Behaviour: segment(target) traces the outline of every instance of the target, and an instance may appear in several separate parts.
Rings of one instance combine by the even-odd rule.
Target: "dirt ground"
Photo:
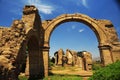
[[[92,77],[93,72],[91,71],[87,71],[80,69],[82,68],[74,67],[65,67],[55,66],[50,68],[52,68],[52,69],[48,71],[53,74],[67,75],[77,75],[83,77],[83,80],[87,80],[87,77],[88,79],[91,75]]]

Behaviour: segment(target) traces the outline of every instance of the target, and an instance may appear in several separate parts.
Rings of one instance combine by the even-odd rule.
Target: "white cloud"
[[[54,9],[52,6],[45,4],[41,3],[41,0],[28,0],[26,3],[30,5],[35,5],[38,9],[39,11],[45,14],[53,14],[51,13],[55,10]]]
[[[87,3],[87,0],[80,0],[82,1],[82,5],[86,7],[86,8],[90,8],[89,7]]]
[[[84,31],[84,29],[80,29],[79,31],[80,33]]]
[[[54,10],[51,6],[43,5],[36,4],[36,6],[38,9],[40,11],[46,14],[52,14],[53,9]]]

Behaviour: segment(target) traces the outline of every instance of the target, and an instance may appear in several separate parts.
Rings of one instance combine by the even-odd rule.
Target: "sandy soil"
[[[52,67],[52,70],[49,71],[54,74],[58,74],[65,75],[63,74],[74,75],[79,75],[83,77],[89,77],[94,73],[91,71],[85,71],[80,68],[74,67],[63,67],[65,68],[57,67]]]

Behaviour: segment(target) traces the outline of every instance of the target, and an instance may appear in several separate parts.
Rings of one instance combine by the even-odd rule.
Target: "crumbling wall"
[[[92,69],[92,54],[88,52],[82,52],[83,59],[84,65],[84,69],[88,71],[91,71]]]
[[[69,65],[73,65],[73,55],[69,49],[67,49],[66,52],[66,56],[68,60],[67,63]]]
[[[62,58],[64,53],[62,49],[58,50],[58,61],[57,65],[62,65]]]
[[[10,28],[0,28],[0,34],[1,32],[0,37],[0,71],[1,71],[0,75],[0,79],[9,80],[7,79],[14,80],[12,79],[16,80],[17,78],[17,76],[19,72],[15,71],[18,69],[16,69],[18,65],[15,64],[17,64],[16,60],[18,56],[19,51],[21,47],[21,45],[23,41],[24,40],[26,35],[25,36],[25,32],[24,23],[20,20],[15,20],[11,26]]]

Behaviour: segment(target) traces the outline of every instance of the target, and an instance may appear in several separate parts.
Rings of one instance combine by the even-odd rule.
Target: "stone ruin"
[[[24,9],[22,19],[20,20],[14,20],[11,26],[9,27],[0,27],[0,80],[18,80],[18,76],[22,71],[26,74],[28,74],[29,78],[30,76],[33,77],[30,75],[38,76],[38,73],[42,75],[45,73],[39,70],[40,68],[43,69],[43,68],[39,66],[44,64],[42,63],[44,62],[39,62],[44,60],[39,60],[38,57],[43,57],[44,56],[38,54],[40,53],[37,45],[39,45],[39,40],[37,43],[35,35],[36,37],[36,34],[38,39],[40,37],[38,37],[39,35],[38,30],[41,30],[39,29],[40,25],[37,22],[41,23],[40,22],[40,17],[35,15],[33,15],[37,13],[37,9],[33,6],[32,5],[30,9],[29,6],[26,6]],[[26,53],[26,47],[29,47],[29,56],[27,56]],[[29,67],[24,67],[25,68],[27,68],[23,71],[23,65],[24,66],[26,66],[29,65]],[[29,57],[30,61],[30,63],[28,59],[26,62],[26,60]],[[33,14],[29,16],[32,12]],[[30,59],[33,58],[34,58],[33,60]],[[34,46],[34,47],[32,46],[33,44]],[[36,61],[34,59],[36,59],[37,59]],[[35,54],[30,54],[33,53]],[[32,40],[31,38],[32,36]],[[40,58],[42,59],[44,58]]]
[[[91,71],[92,69],[92,54],[90,52],[84,51],[78,53],[78,52],[71,50],[67,49],[66,52],[66,54],[63,53],[65,52],[61,49],[57,51],[54,53],[54,58],[55,62],[54,60],[55,65],[60,66],[74,66],[84,69],[82,70]]]
[[[20,45],[25,38],[25,32],[24,23],[22,21],[16,20],[15,20],[12,25],[11,28],[2,28],[1,26],[0,31],[1,31],[0,34],[0,48],[1,46],[0,51],[0,78],[6,80],[9,78],[12,78],[9,80],[13,79],[17,79],[14,77],[17,77],[18,72],[15,70],[13,69],[16,69],[17,66],[15,65],[16,63],[17,53],[19,52],[20,46]],[[23,54],[23,58],[25,57]]]
[[[74,21],[83,23],[89,27],[95,34],[98,40],[98,46],[100,54],[102,64],[105,66],[112,63],[117,62],[115,61],[120,60],[120,41],[112,23],[108,20],[100,20],[92,18],[84,14],[77,13],[73,14],[63,14],[55,18],[50,20],[46,20],[42,21],[39,14],[38,10],[35,6],[31,5],[26,5],[23,10],[23,14],[21,19],[19,20],[14,20],[12,24],[9,28],[1,27],[0,28],[0,79],[5,80],[17,80],[20,73],[24,63],[26,66],[25,73],[30,77],[43,76],[47,77],[48,75],[48,69],[49,63],[48,65],[49,60],[50,38],[52,33],[55,29],[59,25],[66,22]],[[81,63],[78,59],[74,58],[73,57],[74,62],[71,63],[71,59],[70,61],[71,56],[68,57],[68,61],[67,63],[67,58],[66,56],[62,54],[59,56],[59,60],[62,58],[63,58],[65,64],[71,65]],[[91,61],[89,59],[85,58],[88,57],[90,58],[90,54],[85,57],[83,58],[84,57],[79,58],[80,60],[82,59],[82,62],[85,61],[84,66],[88,66],[91,65]],[[26,56],[26,47],[28,47],[28,53],[27,59]],[[70,54],[70,55],[74,55],[75,58],[76,56],[76,54]],[[89,69],[92,67],[87,67],[89,68],[83,68],[85,69]],[[62,61],[61,62],[60,60],[59,65],[61,65]],[[66,51],[69,52],[69,51],[70,50]],[[64,56],[62,57],[61,57],[62,55]],[[28,57],[29,60],[27,60]],[[68,53],[66,54],[69,55]]]
[[[64,56],[64,52],[61,48],[59,51],[55,52],[54,57],[55,55],[55,64],[60,65],[62,65],[63,61],[62,63],[63,54]]]
[[[84,70],[90,71],[88,70],[92,70],[92,54],[89,52],[82,52],[83,60],[84,68],[83,66]]]

